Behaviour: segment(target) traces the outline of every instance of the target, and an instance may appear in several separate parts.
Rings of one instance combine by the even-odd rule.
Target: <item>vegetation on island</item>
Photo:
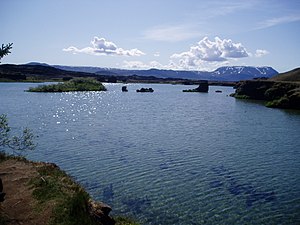
[[[91,78],[75,78],[68,81],[62,83],[45,85],[41,85],[37,87],[33,87],[28,90],[30,92],[60,92],[81,91],[105,91],[107,90],[103,84],[95,79]]]
[[[300,109],[300,82],[273,81],[269,80],[250,80],[246,81],[242,81],[237,84],[235,93],[230,95],[236,98],[243,99],[248,99],[263,100],[267,103],[265,105],[268,107],[278,108],[295,109]],[[284,76],[285,80],[288,76]]]

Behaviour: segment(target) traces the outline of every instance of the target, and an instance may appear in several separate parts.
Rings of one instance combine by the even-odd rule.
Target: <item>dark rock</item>
[[[89,212],[90,214],[94,219],[102,224],[109,225],[113,225],[116,223],[113,218],[110,217],[109,214],[112,209],[111,208],[111,207],[101,202],[97,202],[90,200],[88,203]]]
[[[128,92],[127,86],[122,86],[122,92]]]
[[[2,192],[3,190],[3,185],[1,177],[0,180],[0,202],[3,202],[5,199],[4,198],[6,194],[7,193]]]
[[[222,93],[222,91],[221,90],[217,90],[214,92],[218,93]]]
[[[143,88],[136,90],[136,92],[153,92],[155,91],[151,88]]]
[[[238,98],[251,99],[259,100],[263,100],[267,101],[265,106],[272,107],[283,108],[300,109],[300,84],[295,82],[278,82],[266,80],[259,80],[253,81],[247,80],[249,81],[242,81],[237,84],[235,93],[231,96]]]
[[[207,93],[209,89],[208,81],[204,80],[205,81],[200,81],[199,86],[195,89],[193,89],[183,90],[183,92],[202,92]]]
[[[247,198],[246,203],[248,207],[251,207],[254,203],[258,201],[271,202],[276,200],[275,192],[272,191],[268,192],[260,192],[254,191],[254,192],[250,194]]]
[[[238,179],[234,178],[232,174],[230,174],[230,171],[225,168],[221,165],[210,169],[220,178],[210,183],[210,187],[213,188],[217,188],[222,187],[227,188],[228,192],[233,195],[245,198],[245,202],[247,206],[248,207],[252,207],[254,203],[259,202],[259,203],[272,202],[276,200],[276,196],[274,191],[259,191],[253,186],[252,185],[239,182]]]

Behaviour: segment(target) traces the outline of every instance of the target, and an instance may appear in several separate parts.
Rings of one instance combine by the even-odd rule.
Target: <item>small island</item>
[[[249,99],[262,100],[266,102],[265,105],[268,107],[276,108],[295,109],[300,109],[300,68],[284,73],[278,75],[270,79],[266,80],[262,79],[258,80],[250,80],[240,81],[236,86],[236,92],[230,95],[235,98],[244,99]]]
[[[28,92],[62,92],[81,91],[105,91],[107,90],[105,86],[102,83],[95,79],[91,78],[75,78],[68,81],[61,83],[46,85],[41,85],[37,87],[29,88]]]
[[[151,92],[151,93],[155,91],[151,88],[140,88],[142,89],[137,89],[136,92]]]

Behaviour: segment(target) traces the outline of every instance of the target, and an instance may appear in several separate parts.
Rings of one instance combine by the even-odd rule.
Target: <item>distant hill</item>
[[[0,65],[0,78],[3,78],[14,75],[15,78],[22,79],[17,77],[20,75],[29,77],[52,78],[77,77],[85,77],[85,76],[101,78],[115,77],[119,80],[125,80],[134,78],[139,80],[159,79],[199,80],[220,81],[231,81],[250,80],[261,77],[270,78],[279,73],[271,67],[261,67],[239,66],[231,66],[221,67],[212,72],[204,71],[185,71],[153,69],[143,70],[130,70],[110,68],[92,67],[79,67],[55,65],[50,65],[43,63],[33,62],[25,65],[12,65],[8,64]]]
[[[277,81],[296,81],[300,82],[300,68],[296,68],[296,69],[283,73],[281,73],[271,78],[270,80]]]
[[[82,72],[95,73],[103,75],[113,75],[130,76],[134,75],[141,76],[153,76],[159,78],[172,78],[181,79],[204,80],[231,81],[235,81],[251,79],[262,77],[269,78],[279,73],[271,67],[262,67],[240,66],[231,66],[221,67],[212,72],[204,71],[186,71],[153,69],[143,70],[130,70],[110,68],[90,67],[76,67],[55,65],[53,67],[65,70]]]
[[[6,64],[0,65],[0,78],[6,78],[15,80],[27,78],[29,77],[37,79],[51,79],[55,78],[74,77],[96,77],[97,75],[95,74],[79,72],[68,71],[55,68],[51,66],[37,63],[37,64],[16,65],[12,64]]]

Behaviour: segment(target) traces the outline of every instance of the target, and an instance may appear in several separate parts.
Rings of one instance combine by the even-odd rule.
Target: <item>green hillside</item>
[[[276,81],[295,81],[300,82],[300,68],[296,68],[296,69],[283,73],[281,73],[269,79],[269,80]]]

